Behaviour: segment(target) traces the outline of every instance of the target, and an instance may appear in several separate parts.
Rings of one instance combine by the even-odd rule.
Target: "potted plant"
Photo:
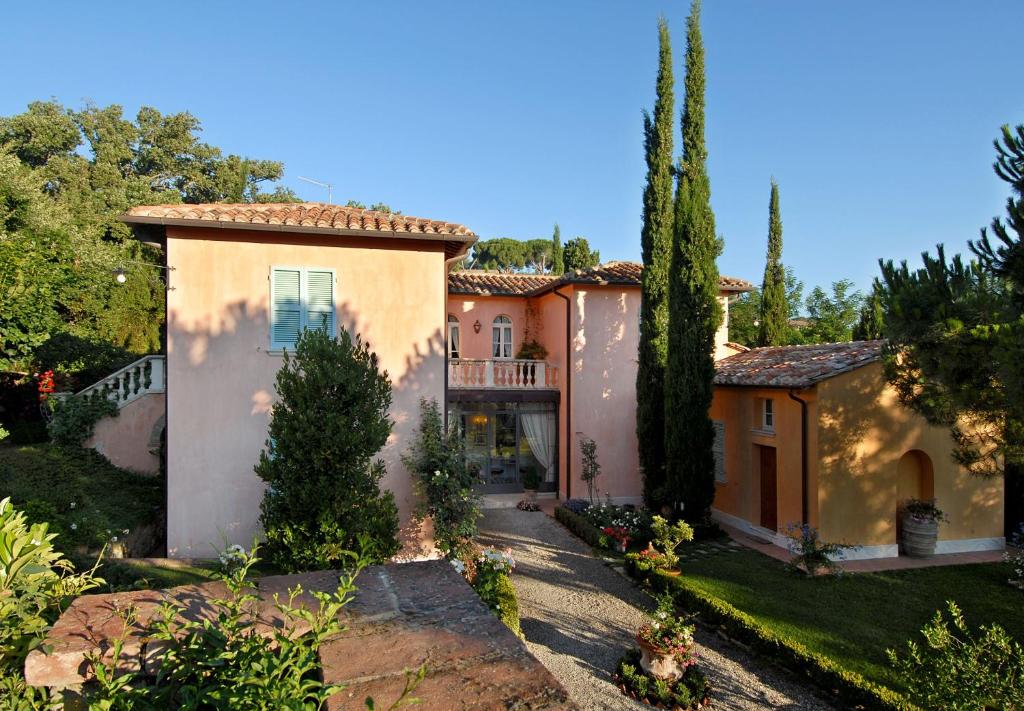
[[[540,477],[534,467],[524,467],[522,480],[527,499],[531,501],[535,500],[540,483]]]
[[[694,630],[693,625],[688,625],[676,615],[671,596],[666,593],[659,598],[658,606],[648,622],[641,626],[636,635],[636,640],[640,648],[641,654],[640,666],[648,674],[656,679],[673,682],[681,678],[688,668],[697,662],[696,647],[693,636]]]
[[[901,531],[900,542],[902,550],[906,555],[913,557],[928,557],[934,555],[937,541],[939,523],[948,520],[943,511],[938,508],[933,500],[910,499],[903,504],[901,518]]]
[[[534,339],[529,339],[522,342],[516,355],[516,359],[542,361],[548,357],[548,351],[544,346]]]
[[[651,521],[651,529],[653,533],[653,540],[649,547],[661,554],[664,563],[663,568],[670,574],[679,575],[678,565],[679,558],[675,551],[683,541],[692,541],[694,537],[694,531],[685,521],[681,520],[671,525],[668,520],[656,514]]]

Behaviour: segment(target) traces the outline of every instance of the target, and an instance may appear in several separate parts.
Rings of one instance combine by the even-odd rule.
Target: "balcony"
[[[541,361],[504,359],[449,359],[448,364],[448,389],[489,389],[512,390],[557,390],[559,386],[557,367]]]

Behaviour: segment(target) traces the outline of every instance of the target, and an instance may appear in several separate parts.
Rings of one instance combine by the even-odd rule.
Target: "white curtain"
[[[532,413],[520,412],[521,425],[531,451],[540,464],[545,468],[544,482],[551,482],[555,480],[554,458],[556,444],[555,417],[549,413]]]

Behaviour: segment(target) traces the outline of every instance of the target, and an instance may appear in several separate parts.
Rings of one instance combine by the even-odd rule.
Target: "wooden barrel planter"
[[[905,514],[902,519],[902,529],[901,540],[903,551],[906,555],[913,557],[929,557],[934,555],[938,536],[938,521],[933,519],[921,519]]]

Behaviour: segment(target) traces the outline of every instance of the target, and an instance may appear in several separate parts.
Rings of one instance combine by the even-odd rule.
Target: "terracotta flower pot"
[[[615,547],[617,551],[621,553],[625,553],[627,549],[627,543],[620,541],[616,541]]]
[[[645,640],[638,636],[636,640],[641,650],[640,666],[646,673],[655,678],[667,681],[676,681],[683,676],[685,669],[678,661],[674,654],[666,654],[651,645]]]

